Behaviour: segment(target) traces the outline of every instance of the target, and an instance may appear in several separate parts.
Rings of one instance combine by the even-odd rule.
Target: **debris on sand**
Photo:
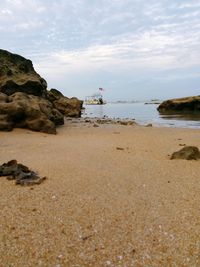
[[[173,153],[170,158],[171,159],[181,159],[192,160],[196,160],[200,159],[200,152],[198,148],[194,146],[185,146],[185,147],[178,151]]]
[[[46,178],[47,177],[39,177],[37,173],[31,170],[26,166],[22,164],[17,162],[17,160],[12,160],[10,161],[1,165],[0,166],[0,176],[6,176],[8,180],[15,180],[15,184],[19,184],[23,186],[26,185],[33,185],[42,183]]]
[[[122,147],[116,147],[117,150],[124,150],[124,148]]]

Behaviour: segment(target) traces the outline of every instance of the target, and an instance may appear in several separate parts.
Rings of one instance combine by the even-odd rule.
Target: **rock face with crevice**
[[[19,55],[13,54],[7,51],[0,49],[0,130],[10,131],[14,128],[27,128],[31,130],[54,134],[56,133],[56,126],[64,124],[64,116],[71,117],[80,117],[83,101],[81,101],[76,98],[67,98],[62,93],[55,89],[47,90],[47,83],[34,69],[31,61]]]

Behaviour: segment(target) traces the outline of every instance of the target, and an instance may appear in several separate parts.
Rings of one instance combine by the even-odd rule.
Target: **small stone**
[[[120,147],[116,147],[117,150],[124,150],[124,148]]]

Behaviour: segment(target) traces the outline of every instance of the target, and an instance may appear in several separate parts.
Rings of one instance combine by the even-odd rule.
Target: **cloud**
[[[198,49],[191,50],[193,48],[198,47],[199,41],[199,37],[194,35],[187,35],[163,33],[158,30],[152,30],[150,31],[146,31],[140,34],[121,36],[120,41],[116,41],[110,44],[104,45],[92,45],[84,49],[70,50],[63,50],[52,53],[49,56],[49,61],[45,60],[50,69],[60,70],[58,72],[83,72],[103,70],[110,70],[119,72],[132,71],[155,69],[159,71],[169,69],[187,68],[190,66],[194,66],[199,65],[200,53]],[[40,67],[44,66],[44,60]]]
[[[159,79],[165,79],[161,74],[167,70],[174,74],[168,77],[176,77],[173,70],[184,70],[192,75],[189,69],[200,66],[200,23],[199,18],[200,12],[198,8],[200,4],[199,0],[192,1],[154,0],[112,0],[76,0],[72,1],[60,0],[1,0],[0,5],[0,23],[1,47],[32,59],[38,71],[49,78],[54,77],[54,81],[67,74],[71,76],[88,77],[92,73],[97,80],[101,78],[108,82],[109,74],[114,85],[120,78],[129,86],[129,81],[133,81],[137,76],[147,80],[150,73]]]
[[[196,1],[190,1],[189,3],[187,2],[180,4],[179,7],[181,9],[195,8],[200,7],[200,1],[198,0],[194,0]]]

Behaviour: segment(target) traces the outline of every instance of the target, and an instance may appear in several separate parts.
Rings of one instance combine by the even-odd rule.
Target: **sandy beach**
[[[42,184],[28,187],[16,186],[13,181],[9,181],[4,177],[0,177],[0,267],[7,267],[66,267],[115,267],[200,266],[200,161],[170,160],[169,155],[178,150],[185,144],[200,147],[200,130],[189,129],[147,127],[138,126],[104,125],[94,128],[92,124],[80,123],[68,123],[58,129],[58,135],[50,135],[16,128],[13,132],[0,132],[0,164],[15,159],[35,170],[42,176],[46,176],[47,180]]]

